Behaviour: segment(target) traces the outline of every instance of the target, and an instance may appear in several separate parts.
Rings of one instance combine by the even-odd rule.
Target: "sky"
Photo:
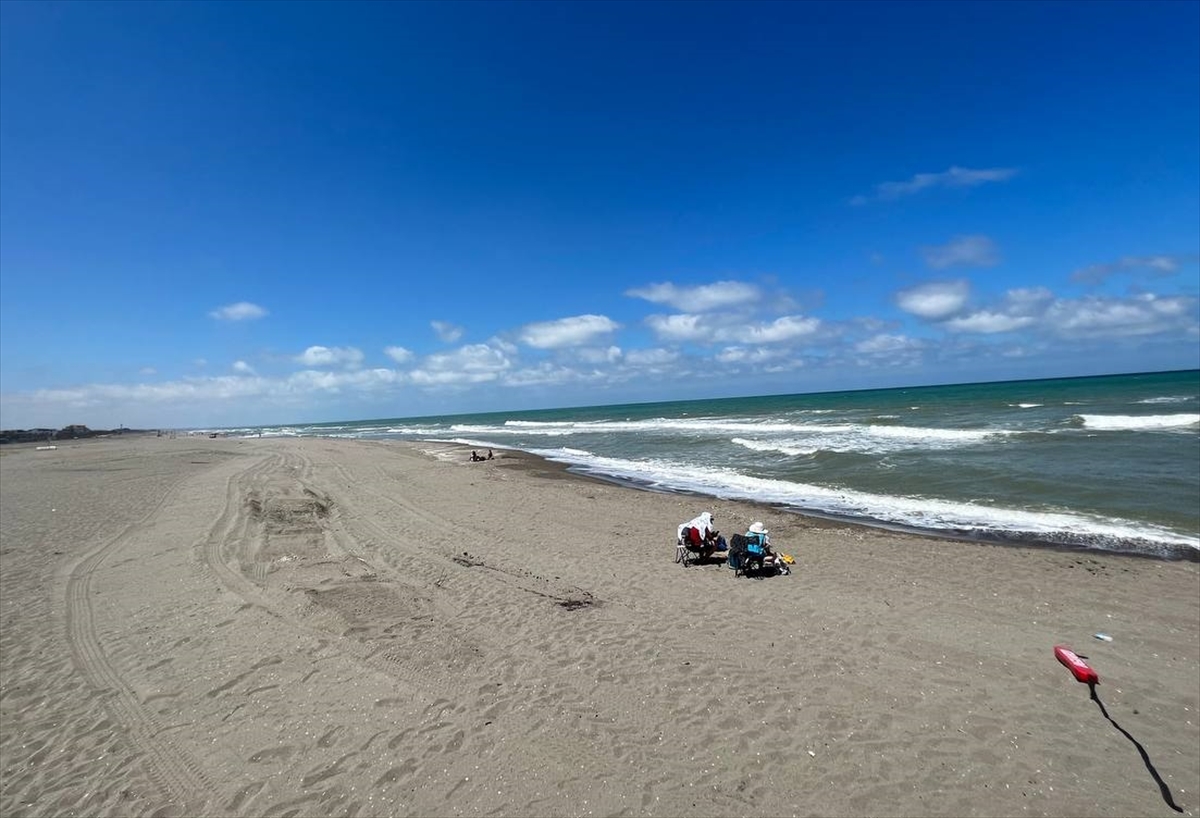
[[[667,3],[37,2],[0,2],[0,427],[209,428],[1198,368],[1200,350],[1200,2]]]

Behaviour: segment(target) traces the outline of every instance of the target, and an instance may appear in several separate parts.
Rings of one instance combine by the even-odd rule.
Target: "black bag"
[[[747,542],[745,536],[741,534],[736,533],[730,538],[727,559],[727,566],[735,570],[742,570],[747,550],[746,546]]]

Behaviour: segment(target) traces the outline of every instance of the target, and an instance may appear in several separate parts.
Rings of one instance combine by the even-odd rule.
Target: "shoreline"
[[[521,452],[474,464],[454,445],[330,439],[173,439],[149,437],[7,453],[1,460],[0,561],[0,812],[6,815],[581,815],[1098,815],[1200,815],[1200,566],[1031,548],[965,548],[945,540],[818,520],[746,502],[636,491]],[[791,575],[743,579],[718,561],[686,567],[673,563],[675,525],[709,508],[726,534],[762,519],[777,549],[796,556]],[[1051,653],[1061,643],[1087,655],[1102,679],[1095,701]]]
[[[755,500],[736,498],[723,498],[733,502],[745,503],[767,510],[798,515],[815,526],[825,522],[832,526],[855,526],[902,535],[943,540],[968,544],[1055,550],[1070,554],[1089,554],[1096,553],[1156,561],[1200,563],[1200,548],[1183,545],[1156,544],[1153,551],[1145,545],[1118,545],[1111,547],[1080,543],[1067,543],[1030,537],[1008,536],[980,532],[958,533],[943,529],[926,529],[862,517],[842,516]],[[701,492],[658,488],[645,482],[602,474],[523,450],[492,445],[492,449],[509,457],[518,456],[541,462],[541,466],[528,468],[532,471],[539,471],[546,477],[568,475],[582,479],[599,481],[639,491],[675,496],[693,497],[708,501],[724,499]],[[466,455],[476,446],[441,440],[419,441],[383,440],[365,442],[411,443],[415,445],[438,445],[458,448]]]

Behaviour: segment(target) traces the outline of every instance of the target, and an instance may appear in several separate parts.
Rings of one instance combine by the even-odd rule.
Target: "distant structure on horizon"
[[[111,435],[139,431],[126,428],[122,426],[115,430],[93,430],[82,424],[71,424],[58,429],[44,428],[9,430],[0,430],[0,444],[31,442],[50,440],[69,440]]]

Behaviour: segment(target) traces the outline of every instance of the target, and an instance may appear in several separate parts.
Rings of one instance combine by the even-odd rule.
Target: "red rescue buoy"
[[[1068,668],[1079,682],[1091,684],[1099,684],[1099,679],[1097,672],[1088,665],[1076,654],[1069,648],[1063,645],[1054,647],[1054,653],[1057,659]]]

